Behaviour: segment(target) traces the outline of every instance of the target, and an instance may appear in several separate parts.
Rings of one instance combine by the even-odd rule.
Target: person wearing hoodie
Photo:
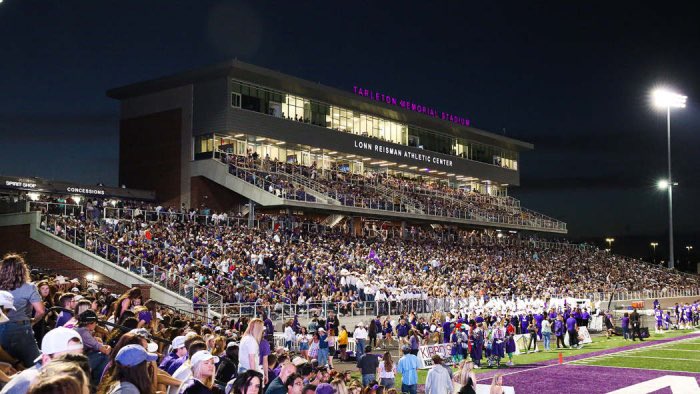
[[[442,356],[436,354],[432,356],[433,366],[428,372],[425,387],[425,394],[449,394],[453,392],[452,377],[452,373],[451,369],[443,364]]]

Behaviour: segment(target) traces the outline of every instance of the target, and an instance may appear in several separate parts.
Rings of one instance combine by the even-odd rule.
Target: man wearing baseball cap
[[[89,309],[80,314],[78,318],[78,327],[74,329],[81,336],[84,347],[84,351],[87,357],[91,371],[91,384],[95,387],[98,385],[102,374],[109,360],[108,356],[111,350],[110,346],[102,344],[96,340],[93,334],[97,325],[98,318],[96,313]]]
[[[187,349],[185,345],[186,340],[186,336],[178,336],[173,339],[171,346],[171,352],[163,360],[159,366],[160,369],[167,372],[172,375],[187,359]]]
[[[42,341],[41,356],[37,358],[36,363],[33,367],[29,368],[14,376],[2,390],[0,394],[25,393],[28,391],[30,386],[37,377],[43,367],[48,364],[57,357],[64,354],[73,353],[81,354],[83,351],[83,343],[81,337],[76,331],[64,327],[60,327],[49,331],[44,337]]]

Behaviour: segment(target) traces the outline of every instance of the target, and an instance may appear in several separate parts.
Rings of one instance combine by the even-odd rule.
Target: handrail
[[[199,285],[186,282],[179,275],[172,275],[155,264],[144,262],[142,258],[117,246],[105,241],[102,235],[91,232],[85,231],[83,239],[77,239],[77,228],[73,227],[74,238],[64,237],[59,234],[51,233],[57,236],[115,264],[123,267],[147,280],[160,285],[186,298],[193,299],[198,293],[206,295],[207,304],[223,304],[223,295]],[[44,230],[48,231],[50,221],[48,215],[41,215],[46,218]],[[205,306],[194,304],[195,309]],[[69,227],[68,222],[60,225]],[[79,240],[83,242],[81,246]]]

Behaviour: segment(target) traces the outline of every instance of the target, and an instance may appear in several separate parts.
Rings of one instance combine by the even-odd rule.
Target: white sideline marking
[[[695,377],[671,375],[666,375],[661,377],[649,380],[610,392],[607,394],[634,394],[651,393],[666,388],[670,388],[672,393],[677,394],[700,394],[700,388]]]
[[[700,359],[695,359],[677,358],[659,357],[649,356],[627,355],[619,355],[615,357],[630,358],[638,358],[651,359],[668,360],[689,361],[700,362]]]

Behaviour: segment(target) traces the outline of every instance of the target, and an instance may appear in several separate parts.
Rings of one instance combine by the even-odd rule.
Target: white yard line
[[[638,358],[649,359],[670,360],[687,361],[700,362],[700,359],[675,358],[661,357],[649,356],[627,355],[618,355],[614,357],[629,358]]]

